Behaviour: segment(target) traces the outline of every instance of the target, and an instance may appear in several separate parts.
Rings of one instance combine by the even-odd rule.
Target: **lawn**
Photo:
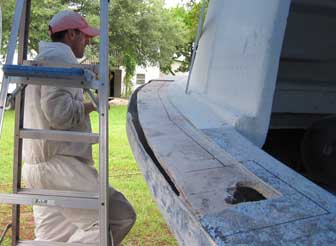
[[[127,106],[115,106],[110,110],[109,127],[110,125],[109,142],[109,168],[110,184],[117,189],[122,191],[135,208],[137,215],[137,221],[132,230],[123,242],[122,246],[136,246],[140,245],[153,246],[174,246],[178,244],[170,232],[148,190],[144,179],[136,164],[128,144],[125,127]],[[2,136],[0,142],[0,192],[9,192],[11,189],[13,152],[13,135],[14,115],[14,111],[6,111]],[[22,222],[21,233],[23,239],[31,239],[34,237],[33,232],[34,227],[31,210],[30,206],[23,206],[23,209],[21,218]],[[11,221],[10,206],[6,205],[0,204],[0,235],[5,225]],[[98,129],[98,114],[93,114],[91,118],[94,131]],[[94,146],[94,158],[97,164],[98,152],[98,146]],[[8,237],[2,246],[10,246],[10,240]]]

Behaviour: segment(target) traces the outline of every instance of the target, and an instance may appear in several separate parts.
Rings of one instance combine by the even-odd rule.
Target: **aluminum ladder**
[[[100,51],[99,80],[95,80],[95,76],[88,70],[90,66],[82,67],[47,67],[22,65],[27,58],[29,25],[31,5],[31,0],[17,0],[5,65],[3,66],[4,76],[0,94],[0,137],[3,122],[6,99],[9,83],[15,83],[19,85],[15,93],[15,122],[14,145],[13,182],[13,194],[0,193],[0,203],[12,204],[12,246],[49,245],[89,245],[89,244],[25,241],[20,239],[20,205],[58,206],[68,208],[75,208],[98,209],[99,213],[100,246],[112,245],[109,229],[108,168],[108,93],[109,89],[108,76],[108,14],[109,0],[100,0]],[[26,189],[21,187],[22,143],[23,138],[56,140],[76,142],[99,143],[99,178],[100,182],[98,193]],[[33,84],[76,87],[86,89],[92,88],[98,90],[99,96],[98,108],[99,118],[99,134],[64,131],[29,129],[23,129],[24,93],[26,84]],[[18,65],[13,65],[14,55],[18,40]]]

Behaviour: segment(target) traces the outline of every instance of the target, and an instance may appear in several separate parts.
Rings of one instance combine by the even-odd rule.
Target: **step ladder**
[[[27,58],[29,21],[30,17],[31,0],[17,0],[13,20],[5,66],[3,66],[4,76],[0,94],[0,138],[2,128],[6,99],[9,83],[15,83],[19,85],[15,93],[15,121],[13,177],[13,194],[0,193],[0,203],[12,204],[12,246],[37,245],[88,245],[90,244],[43,242],[35,241],[25,241],[20,239],[20,205],[57,206],[67,208],[99,209],[100,246],[112,245],[109,229],[108,168],[108,93],[109,89],[108,76],[108,12],[109,0],[100,0],[100,51],[99,80],[95,80],[93,72],[86,66],[69,67],[51,66],[22,65]],[[22,141],[24,138],[35,139],[46,139],[62,141],[95,143],[99,143],[99,188],[98,193],[44,190],[37,190],[21,188]],[[77,87],[88,91],[90,96],[94,99],[89,89],[97,89],[99,94],[99,101],[94,103],[98,106],[99,120],[99,134],[51,130],[23,129],[24,94],[25,86],[29,84]],[[14,55],[18,40],[18,65],[13,65]]]

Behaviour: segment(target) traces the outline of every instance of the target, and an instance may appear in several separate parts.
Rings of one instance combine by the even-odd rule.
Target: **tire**
[[[336,116],[333,116],[314,122],[312,126],[308,128],[303,138],[301,147],[301,151],[303,163],[309,177],[320,184],[331,185],[335,183],[336,177]]]
[[[5,107],[5,110],[10,110],[14,109],[15,105],[15,99],[12,97],[7,96]]]

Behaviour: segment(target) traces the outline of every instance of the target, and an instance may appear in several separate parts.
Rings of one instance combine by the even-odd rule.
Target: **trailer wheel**
[[[302,156],[303,164],[307,172],[307,175],[315,181],[321,184],[330,185],[334,185],[336,178],[336,116],[331,116],[315,122],[313,124],[310,128],[308,128],[304,135],[301,146],[301,152]]]

